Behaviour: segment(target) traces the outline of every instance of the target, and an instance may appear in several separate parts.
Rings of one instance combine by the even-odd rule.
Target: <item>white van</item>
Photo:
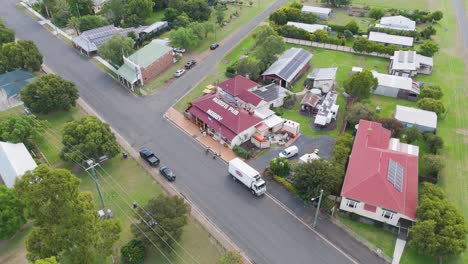
[[[298,147],[294,145],[285,149],[281,152],[279,153],[279,157],[286,158],[290,158],[298,154]]]

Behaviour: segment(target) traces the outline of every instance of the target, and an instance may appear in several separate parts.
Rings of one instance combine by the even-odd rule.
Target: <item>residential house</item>
[[[283,53],[262,75],[264,80],[272,80],[283,87],[288,88],[292,86],[310,67],[310,61],[312,57],[311,53],[303,49],[299,48],[290,48]]]
[[[312,82],[312,89],[320,89],[323,93],[327,93],[329,92],[334,88],[337,70],[339,68],[333,67],[335,68],[317,68],[312,71],[312,73],[307,76],[307,80],[311,82]]]
[[[133,90],[136,86],[142,85],[151,79],[168,69],[174,62],[174,54],[171,48],[156,41],[151,42],[128,57],[124,56],[124,63],[118,70],[119,80],[124,84]]]
[[[13,188],[16,180],[22,177],[27,171],[36,169],[37,165],[32,157],[23,143],[17,143],[1,142],[0,140],[0,178],[3,182],[8,188]]]
[[[389,74],[407,77],[413,77],[419,74],[431,74],[433,67],[433,58],[420,55],[415,52],[417,51],[395,51],[393,56],[390,59],[390,63],[388,68]]]
[[[0,111],[17,106],[23,104],[20,97],[20,92],[28,83],[32,82],[35,78],[34,74],[28,71],[24,70],[14,70],[16,71],[7,72],[0,75]]]
[[[380,123],[364,120],[360,120],[352,151],[350,157],[341,193],[342,198],[340,204],[341,210],[357,214],[364,218],[385,223],[394,226],[407,226],[416,220],[416,209],[418,202],[418,159],[419,147],[402,143],[396,138],[391,138],[391,131],[384,128]]]
[[[139,29],[132,27],[123,29],[116,27],[113,25],[108,25],[101,27],[82,32],[80,35],[72,39],[73,45],[76,48],[82,53],[89,55],[87,56],[93,55],[97,53],[98,47],[106,42],[115,35],[127,36],[130,32],[134,32],[138,37]]]
[[[338,97],[338,93],[335,91],[334,91],[327,93],[327,94],[321,103],[316,107],[317,111],[318,111],[316,116],[315,117],[314,123],[315,125],[320,127],[324,127],[328,125],[333,121],[337,119],[339,109],[339,105],[337,104],[336,103]]]
[[[311,13],[315,15],[321,20],[328,20],[330,17],[332,13],[332,9],[328,8],[317,7],[313,6],[303,5],[302,10],[301,8],[302,13]]]
[[[415,126],[421,133],[428,132],[435,133],[437,128],[437,115],[435,112],[409,107],[397,105],[396,107],[395,116],[394,114],[395,119],[401,122],[405,128],[409,128]]]
[[[380,23],[376,24],[376,27],[381,28],[388,28],[398,30],[415,31],[416,29],[416,22],[410,19],[400,15],[396,16],[383,17],[380,19]]]
[[[295,22],[287,22],[287,24],[285,25],[293,26],[297,28],[302,29],[310,33],[313,33],[318,30],[330,31],[331,29],[327,25],[315,24],[310,24]]]
[[[380,32],[372,32],[374,31],[370,32],[368,37],[369,41],[375,42],[378,43],[385,45],[391,45],[389,44],[395,45],[401,47],[412,47],[414,39],[411,37],[402,36],[389,34]]]

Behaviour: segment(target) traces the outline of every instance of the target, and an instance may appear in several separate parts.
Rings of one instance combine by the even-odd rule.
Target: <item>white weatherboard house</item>
[[[373,42],[380,43],[386,45],[391,45],[389,44],[396,45],[402,47],[412,47],[414,39],[411,37],[402,36],[394,35],[389,34],[380,32],[370,32],[369,35],[368,39]]]
[[[389,74],[407,77],[413,77],[419,74],[431,74],[433,67],[433,58],[420,55],[415,52],[417,51],[395,51],[393,56],[390,57]]]
[[[400,15],[396,16],[382,17],[379,24],[376,24],[376,27],[381,28],[388,28],[398,30],[415,31],[416,29],[416,22],[410,19]]]
[[[401,122],[405,128],[409,128],[415,126],[421,133],[428,132],[435,133],[437,126],[437,115],[435,112],[397,105],[395,113],[395,119]]]
[[[287,25],[296,27],[297,28],[302,29],[310,33],[314,33],[315,31],[320,30],[329,31],[330,28],[326,25],[316,24],[311,24],[295,22],[287,22]]]
[[[6,142],[0,142],[0,177],[5,185],[9,188],[14,188],[15,180],[21,178],[27,171],[36,169],[37,165],[33,159],[23,143],[17,143],[17,144]]]
[[[301,10],[303,14],[304,13],[311,13],[317,16],[319,19],[324,20],[328,20],[332,12],[332,9],[328,8],[324,8],[320,7],[310,6],[304,5]]]

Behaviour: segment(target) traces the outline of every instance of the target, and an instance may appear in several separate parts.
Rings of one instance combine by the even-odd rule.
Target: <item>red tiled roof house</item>
[[[361,120],[359,124],[357,133],[350,158],[341,194],[342,198],[340,205],[341,210],[355,213],[363,217],[386,223],[395,226],[399,226],[405,221],[415,222],[418,193],[418,159],[419,147],[402,143],[397,138],[391,138],[391,132],[385,128],[379,123]]]

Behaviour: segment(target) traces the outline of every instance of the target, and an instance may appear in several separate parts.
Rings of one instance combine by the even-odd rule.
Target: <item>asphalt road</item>
[[[151,96],[140,98],[134,96],[109,76],[61,40],[54,37],[46,30],[15,5],[16,0],[2,0],[0,7],[0,15],[7,26],[16,30],[17,38],[34,40],[44,56],[44,63],[61,76],[74,82],[78,87],[82,98],[93,108],[136,149],[145,146],[152,148],[162,160],[162,164],[173,167],[178,176],[176,187],[190,199],[246,253],[254,263],[275,264],[292,263],[299,264],[324,263],[337,264],[354,262],[339,250],[322,239],[291,215],[272,199],[265,196],[257,199],[251,196],[248,190],[238,184],[234,184],[227,175],[227,166],[219,159],[214,160],[204,154],[204,150],[193,140],[162,117],[167,108],[205,76],[213,71],[216,64],[228,50],[235,46],[241,37],[245,36],[268,15],[264,13],[253,19],[249,24],[238,31],[210,56],[168,87]],[[380,263],[384,262],[357,242],[342,249],[350,254],[360,263]],[[280,0],[267,11],[271,11],[287,1]]]
[[[462,36],[464,45],[465,53],[468,51],[468,19],[465,11],[468,6],[465,6],[463,0],[453,0],[453,4],[454,6],[458,29]]]

